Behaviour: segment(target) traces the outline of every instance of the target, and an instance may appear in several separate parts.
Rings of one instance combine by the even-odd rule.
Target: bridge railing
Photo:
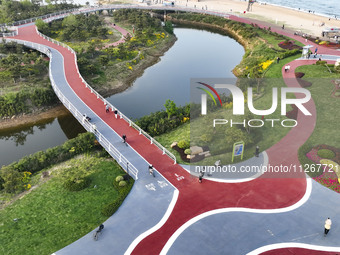
[[[78,10],[78,8],[72,8],[74,9],[65,10],[49,14],[48,14],[41,16],[36,17],[23,20],[13,22],[12,25],[15,26],[21,25],[24,24],[31,23],[39,19],[47,19],[51,17],[59,16],[60,15],[69,13],[74,12]]]
[[[167,6],[145,6],[135,5],[121,4],[119,5],[109,5],[97,7],[89,7],[77,8],[66,10],[61,11],[32,18],[13,22],[11,25],[16,26],[24,24],[31,23],[37,20],[37,19],[41,19],[48,23],[54,20],[66,17],[72,13],[76,15],[76,14],[93,12],[107,10],[111,10],[124,8],[141,9],[156,9],[156,10],[160,9],[164,10],[181,11],[193,12],[205,14],[209,14],[217,16],[221,16],[227,18],[229,17],[229,13],[222,12],[215,10],[207,10],[195,8],[190,8],[182,6],[175,6],[171,7]],[[7,33],[2,33],[2,37],[8,37],[17,35],[17,31]],[[8,24],[0,24],[0,27],[6,27]],[[1,32],[0,35],[1,37]]]
[[[150,142],[150,143],[155,145],[162,151],[163,155],[165,154],[169,157],[174,161],[174,164],[176,164],[176,157],[169,151],[146,132],[120,111],[113,105],[108,101],[94,89],[90,86],[80,74],[77,62],[77,54],[72,48],[65,44],[61,42],[55,40],[41,33],[37,30],[38,34],[45,39],[70,50],[74,55],[75,67],[76,65],[78,75],[79,77],[85,85],[91,92],[92,93],[96,95],[97,99],[101,100],[102,101],[104,105],[108,105],[112,110],[113,111],[117,111],[121,119],[124,119],[129,125],[137,130],[138,130],[139,134],[145,136]]]
[[[100,99],[104,104],[105,106],[106,104],[114,111],[116,109],[121,119],[123,119],[127,122],[128,122],[130,126],[138,130],[139,134],[142,135],[147,138],[150,142],[150,143],[155,145],[162,151],[163,155],[165,154],[169,157],[174,161],[174,164],[176,164],[176,157],[169,151],[152,137],[146,132],[120,111],[113,105],[109,102],[95,90],[87,83],[81,75],[78,68],[77,59],[77,53],[69,46],[64,43],[60,42],[49,37],[39,32],[36,27],[36,29],[37,33],[43,38],[67,49],[74,54],[74,58],[76,69],[77,67],[77,72],[79,77],[85,85],[90,91],[96,95],[97,99]],[[103,8],[91,8],[93,9],[78,10],[80,9],[72,10],[73,11],[82,12],[95,11],[105,9]],[[68,15],[71,11],[71,10],[66,13],[65,12],[57,14],[55,15]],[[136,8],[139,6],[129,6],[132,7]],[[122,5],[121,7],[127,7]],[[44,17],[49,15],[44,15],[46,16],[41,16]]]
[[[15,26],[10,26],[4,25],[6,26],[0,26],[0,28],[2,32],[0,32],[0,37],[10,37],[18,35],[18,28]],[[3,32],[5,31],[11,31],[9,32]]]
[[[107,150],[110,155],[114,157],[124,170],[136,180],[138,179],[138,169],[122,155],[116,147],[99,132],[93,124],[89,122],[73,104],[65,97],[56,84],[53,77],[51,68],[52,56],[51,52],[48,47],[43,45],[25,41],[7,38],[4,42],[10,42],[12,41],[17,42],[26,46],[37,50],[47,55],[51,59],[49,67],[49,75],[53,89],[60,100],[64,105],[74,116],[83,126],[87,131],[94,133],[97,139],[103,147]]]

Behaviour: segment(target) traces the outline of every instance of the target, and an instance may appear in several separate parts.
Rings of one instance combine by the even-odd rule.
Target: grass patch
[[[185,162],[181,160],[180,156],[179,156],[178,152],[171,148],[171,144],[175,141],[178,142],[181,140],[186,140],[190,138],[190,123],[188,122],[180,126],[170,132],[155,137],[155,139],[159,142],[167,149],[176,156],[177,162],[177,163],[184,164]]]
[[[170,149],[170,145],[174,142],[178,142],[182,140],[191,140],[191,145],[204,146],[208,146],[212,157],[208,157],[202,161],[197,162],[201,165],[212,165],[216,160],[221,160],[221,164],[231,164],[231,153],[234,141],[229,137],[238,136],[242,133],[240,140],[245,141],[245,150],[243,160],[249,159],[254,156],[255,149],[258,144],[261,151],[266,150],[283,138],[289,132],[290,128],[282,127],[279,121],[275,122],[273,128],[270,121],[265,121],[265,119],[277,119],[281,120],[286,119],[279,110],[269,116],[264,117],[265,124],[259,128],[250,128],[250,130],[245,130],[242,125],[235,125],[237,134],[229,132],[231,128],[229,124],[223,125],[219,125],[213,128],[213,119],[226,119],[230,122],[231,118],[235,122],[241,122],[245,119],[262,119],[262,116],[258,116],[254,115],[248,116],[247,115],[238,117],[232,114],[232,108],[226,106],[205,116],[196,118],[190,120],[190,124],[186,123],[172,131],[155,138],[176,156],[179,163],[183,163],[179,157],[179,154],[174,150]],[[268,79],[263,81],[264,83],[260,88],[260,93],[254,96],[259,98],[253,102],[256,109],[270,109],[272,102],[272,87],[280,88],[286,86],[282,79]],[[240,161],[240,157],[234,159],[234,163]],[[281,109],[280,100],[279,101],[277,109]]]
[[[334,88],[334,84],[331,82],[336,78],[340,78],[340,74],[333,73],[329,73],[328,69],[324,66],[316,65],[299,66],[295,71],[305,73],[303,79],[312,83],[312,86],[307,89],[310,91],[316,106],[317,112],[316,126],[312,134],[305,144],[299,149],[299,159],[302,164],[310,164],[314,163],[306,157],[306,153],[310,151],[315,146],[321,144],[325,144],[339,148],[339,144],[337,139],[339,127],[338,117],[338,110],[340,107],[340,100],[330,96]],[[307,173],[312,177],[320,175],[322,171],[318,173]]]
[[[119,198],[120,194],[113,186],[113,182],[117,176],[124,173],[116,163],[99,158],[87,156],[80,159],[73,159],[64,163],[62,167],[55,169],[52,173],[52,178],[9,206],[0,211],[1,224],[0,227],[0,238],[2,245],[2,254],[50,254],[75,241],[86,234],[91,231],[108,218],[101,214],[103,206]],[[77,192],[73,192],[67,191],[64,187],[64,176],[71,167],[83,168],[86,169],[87,175],[91,182],[89,187]],[[133,180],[128,184],[131,189]],[[17,222],[12,221],[17,218]]]

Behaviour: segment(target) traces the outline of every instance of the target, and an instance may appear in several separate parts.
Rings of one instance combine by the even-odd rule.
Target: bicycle
[[[96,242],[98,240],[99,236],[104,228],[104,226],[105,225],[101,224],[98,229],[98,230],[95,231],[93,235],[93,238]]]

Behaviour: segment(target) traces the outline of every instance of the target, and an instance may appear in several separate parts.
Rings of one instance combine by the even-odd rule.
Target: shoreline
[[[247,12],[248,2],[237,0],[200,0],[199,2],[196,0],[179,0],[175,2],[175,6],[188,8],[192,9],[214,11],[219,12],[223,12],[239,16],[243,18],[252,18],[261,21],[265,21],[277,26],[281,26],[284,24],[286,28],[288,28],[294,31],[300,30],[305,33],[316,36],[321,37],[322,30],[327,27],[340,27],[340,20],[320,15],[316,13],[309,13],[302,10],[299,10],[289,7],[270,4],[261,4],[257,2],[254,3],[251,11]],[[139,3],[134,0],[135,5]]]
[[[66,116],[71,114],[64,106],[61,102],[56,105],[48,108],[40,109],[35,112],[31,113],[25,113],[17,115],[7,118],[0,119],[0,133],[6,133],[4,132],[20,129],[24,127],[31,126],[51,120],[59,117]],[[154,55],[148,54],[149,59],[142,63],[135,69],[133,73],[126,78],[117,82],[116,86],[106,89],[101,90],[97,89],[98,93],[105,97],[109,97],[113,95],[124,91],[133,85],[133,82],[138,78],[143,75],[144,71],[149,67],[157,63],[160,59],[174,44],[177,40],[177,37],[174,35],[172,40],[167,44],[164,47],[160,48],[158,53]]]
[[[317,16],[329,18],[334,19],[336,15],[337,14],[330,14],[318,13],[312,12],[314,13],[309,13],[307,9],[298,8],[294,7],[279,5],[280,4],[269,3],[264,0],[265,1],[261,1],[257,2],[261,5],[261,4],[266,5],[274,6],[287,9],[296,11],[308,14],[318,15]],[[340,15],[339,13],[339,17],[340,19]]]
[[[5,119],[1,119],[0,122],[0,133],[4,133],[8,131],[13,131],[21,128],[38,124],[43,123],[49,120],[52,120],[59,117],[64,116],[71,114],[62,104],[58,104],[47,109],[42,109],[37,111],[33,113],[16,115],[11,117],[12,118]]]

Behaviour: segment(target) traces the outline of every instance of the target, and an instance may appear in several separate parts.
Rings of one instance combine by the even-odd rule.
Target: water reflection
[[[202,30],[179,27],[174,29],[174,32],[178,38],[173,47],[168,50],[158,63],[146,69],[141,77],[137,78],[131,87],[123,92],[109,97],[107,100],[120,109],[126,115],[130,118],[135,119],[159,110],[164,109],[164,104],[167,99],[171,99],[178,105],[184,105],[190,101],[190,78],[220,78],[222,77],[231,78],[235,77],[231,71],[241,60],[244,53],[243,47],[232,38],[220,34],[213,31]]]
[[[244,48],[233,39],[229,37],[209,31],[187,28],[175,28],[175,33],[178,39],[173,47],[161,57],[161,61],[147,69],[140,78],[135,81],[132,87],[123,92],[110,97],[109,101],[119,108],[122,112],[131,118],[138,118],[147,114],[163,109],[166,99],[174,100],[177,105],[183,105],[190,101],[190,78],[234,77],[231,71],[241,60],[244,53]],[[29,126],[21,127],[6,133],[0,133],[0,166],[16,161],[24,156],[61,144],[68,139],[75,137],[78,133],[86,131],[83,128],[72,115],[68,115]]]
[[[30,128],[26,128],[26,129],[19,132],[14,132],[10,133],[7,135],[2,136],[4,140],[9,141],[7,140],[11,140],[14,142],[15,146],[21,145],[25,145],[24,144],[28,135],[34,134],[33,127],[28,127]]]
[[[27,126],[23,127],[19,130],[13,130],[1,133],[0,134],[0,166],[9,164],[27,155],[35,153],[35,152],[59,145],[68,139],[73,138],[78,134],[85,131],[75,118],[71,115],[65,116],[49,120],[45,123],[41,123],[31,126]]]

